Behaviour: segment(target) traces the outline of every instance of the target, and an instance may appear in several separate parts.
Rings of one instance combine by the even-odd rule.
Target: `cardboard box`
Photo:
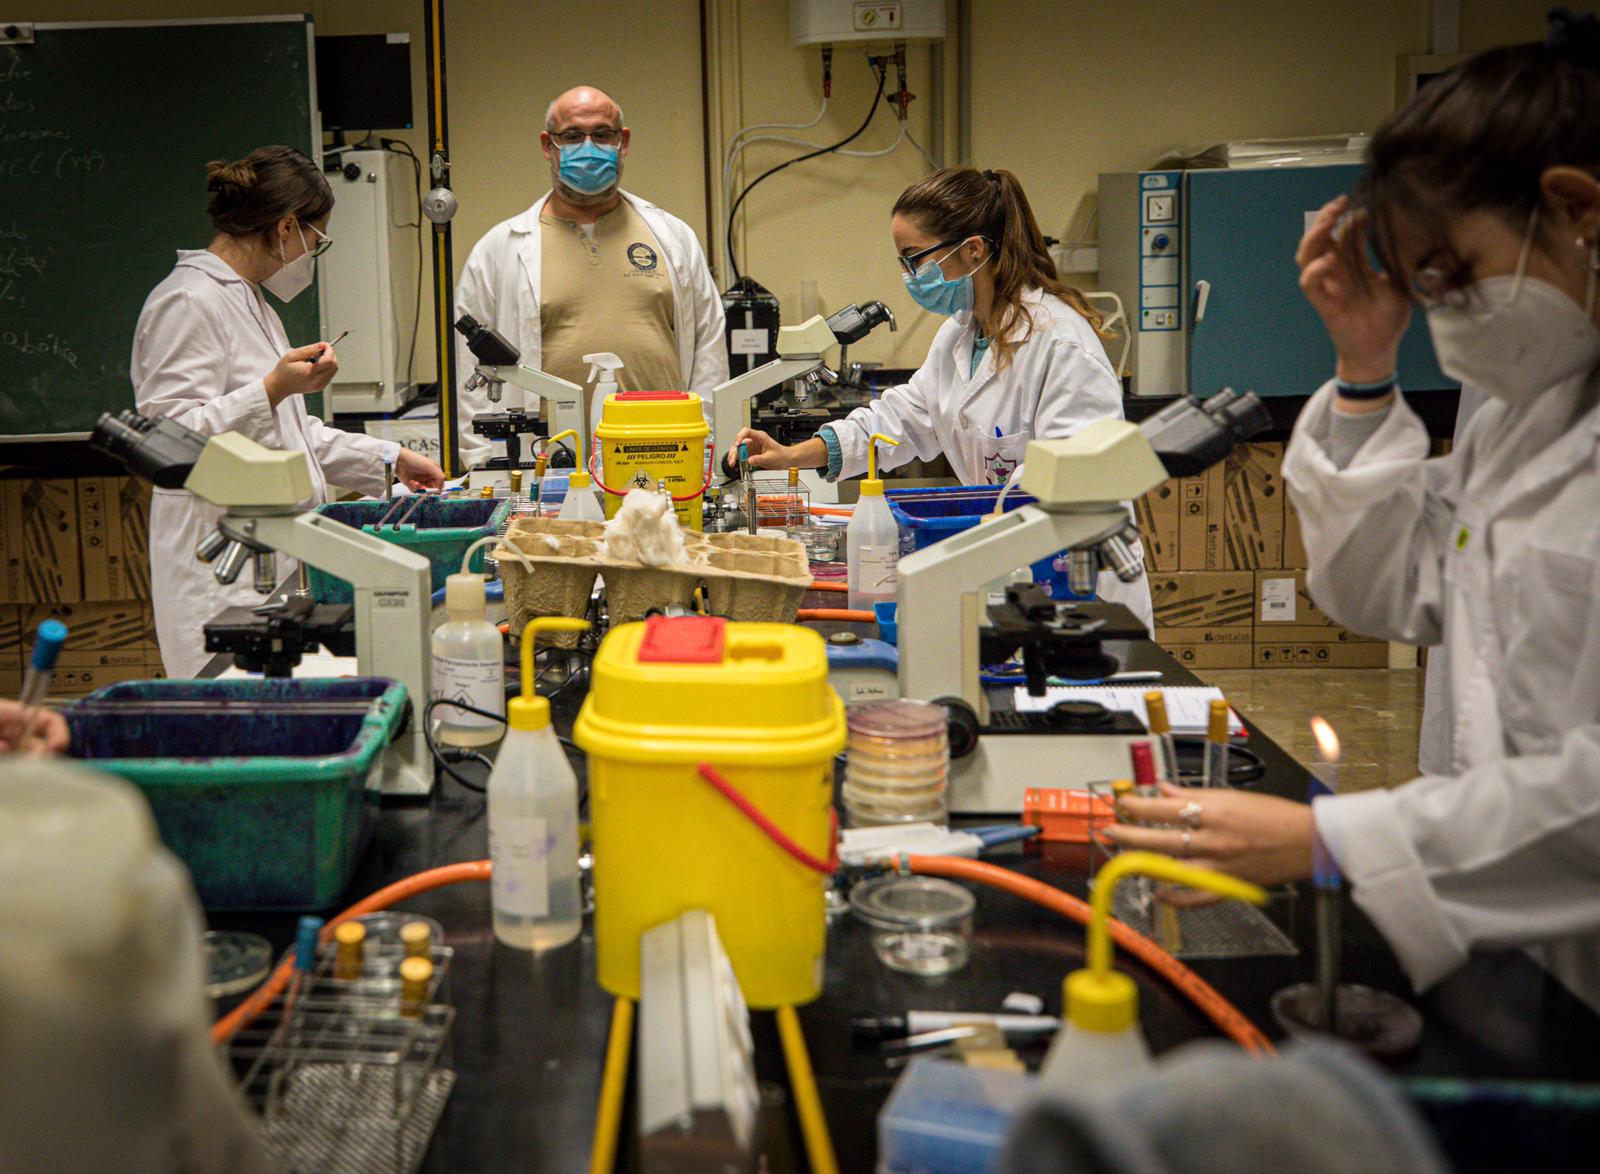
[[[153,612],[149,605],[138,601],[104,601],[61,605],[43,604],[22,608],[23,653],[31,649],[39,624],[47,618],[57,618],[67,625],[70,634],[57,662],[61,668],[132,667],[159,660]]]
[[[113,586],[117,592],[112,598],[151,600],[151,574],[149,558],[149,523],[152,487],[137,477],[119,478],[116,514],[119,525],[121,569],[120,584],[113,579]]]
[[[1155,629],[1155,642],[1162,647],[1181,644],[1250,645],[1254,640],[1254,629],[1246,626],[1220,626],[1216,627],[1177,627],[1167,628],[1159,627]]]
[[[78,518],[84,580],[83,598],[94,602],[150,598],[148,547],[149,486],[134,477],[90,477],[78,479]]]
[[[1201,571],[1220,568],[1221,549],[1222,501],[1224,489],[1224,465],[1217,464],[1198,476],[1179,479],[1179,539],[1178,543],[1179,571]]]
[[[1328,642],[1286,642],[1268,641],[1254,644],[1256,668],[1386,668],[1388,664],[1388,644],[1376,641],[1361,641],[1348,643]]]
[[[51,683],[51,695],[55,697],[82,697],[108,685],[124,681],[162,678],[165,674],[159,662],[124,665],[57,668]]]
[[[22,669],[5,668],[0,670],[0,695],[10,699],[17,697],[21,692],[24,674]]]
[[[1258,625],[1253,628],[1253,639],[1257,644],[1314,643],[1356,644],[1361,643],[1388,643],[1380,638],[1358,634],[1344,627],[1336,626],[1332,628],[1312,625]]]
[[[1249,628],[1254,614],[1254,578],[1251,572],[1181,572],[1149,575],[1154,607],[1155,624],[1158,630],[1182,628],[1195,629],[1231,627]]]
[[[78,535],[77,483],[69,479],[15,479],[0,482],[0,548],[3,552],[3,563],[0,567],[0,602],[23,604],[46,602],[75,602],[82,599],[82,565]]]
[[[1254,574],[1254,589],[1256,604],[1255,622],[1259,629],[1268,630],[1269,639],[1271,629],[1341,629],[1342,625],[1322,611],[1309,594],[1307,587],[1307,573],[1303,570],[1262,570]],[[1332,639],[1326,635],[1315,638]]]
[[[1284,521],[1283,552],[1280,565],[1286,569],[1304,569],[1308,566],[1307,554],[1304,546],[1300,515],[1293,501],[1292,494],[1285,492],[1283,496],[1285,516]]]
[[[21,633],[21,609],[20,605],[2,604],[0,608],[0,671],[15,669],[20,669],[23,663]],[[4,692],[0,690],[0,696],[8,696]]]
[[[1161,646],[1182,665],[1192,670],[1215,669],[1243,669],[1252,667],[1253,644],[1236,644],[1175,643]]]
[[[1221,499],[1220,562],[1206,569],[1232,570],[1254,570],[1282,566],[1285,496],[1282,474],[1283,444],[1276,442],[1239,445],[1223,464],[1224,487]]]
[[[114,494],[113,478],[99,477],[82,477],[77,482],[78,527],[83,573],[83,595],[88,600],[114,600],[112,581],[113,546],[120,546],[120,529],[115,520],[113,507],[108,504],[108,497]]]
[[[1141,497],[1134,503],[1136,519],[1144,549],[1145,565],[1148,571],[1176,572],[1179,568],[1179,482],[1171,479]]]

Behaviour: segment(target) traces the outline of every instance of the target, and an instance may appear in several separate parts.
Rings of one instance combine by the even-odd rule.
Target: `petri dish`
[[[268,975],[272,960],[272,946],[265,938],[252,933],[208,931],[202,936],[206,973],[206,995],[213,999],[226,998],[254,988]]]
[[[883,965],[895,971],[927,977],[944,976],[964,968],[970,955],[974,896],[957,884],[937,878],[896,876],[864,881],[851,890],[850,904],[854,914],[870,927],[875,954]]]

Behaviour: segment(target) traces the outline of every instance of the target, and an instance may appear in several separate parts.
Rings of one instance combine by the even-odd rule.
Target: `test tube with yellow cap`
[[[1210,701],[1203,767],[1202,787],[1229,787],[1229,727],[1230,707],[1224,699]]]
[[[1160,689],[1147,691],[1144,695],[1148,727],[1158,751],[1156,764],[1160,777],[1175,785],[1179,784],[1180,777],[1175,744],[1164,694]]]
[[[407,1018],[420,1018],[427,1003],[435,967],[430,959],[418,956],[411,956],[403,959],[399,968],[402,985],[401,992],[401,1015]]]
[[[334,933],[336,948],[334,975],[340,981],[354,981],[360,977],[363,969],[366,936],[366,927],[360,921],[348,921],[336,926]]]
[[[399,937],[405,957],[415,957],[430,958],[432,942],[430,929],[427,923],[420,921],[411,921],[404,924],[399,931]]]

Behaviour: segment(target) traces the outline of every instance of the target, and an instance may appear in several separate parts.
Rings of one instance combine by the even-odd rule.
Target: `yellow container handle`
[[[582,632],[591,627],[587,620],[565,617],[538,617],[529,621],[523,630],[521,653],[522,685],[522,696],[529,699],[537,695],[534,680],[534,666],[537,640],[540,634],[559,632]]]
[[[585,468],[583,457],[582,439],[575,429],[569,429],[548,438],[543,448],[546,452],[559,441],[568,437],[573,437],[576,450],[576,468],[581,471]]]
[[[897,448],[901,442],[881,433],[873,433],[869,440],[869,463],[868,480],[875,481],[879,480],[877,468],[877,442],[881,441]]]
[[[1129,875],[1144,875],[1193,888],[1209,890],[1225,897],[1241,899],[1259,905],[1267,904],[1268,894],[1258,886],[1218,872],[1183,863],[1166,855],[1145,851],[1132,851],[1119,854],[1097,874],[1091,900],[1093,914],[1088,933],[1088,969],[1098,977],[1111,971],[1112,949],[1108,926],[1115,889],[1118,882]]]

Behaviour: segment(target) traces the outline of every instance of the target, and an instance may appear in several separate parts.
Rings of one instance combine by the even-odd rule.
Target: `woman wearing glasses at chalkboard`
[[[214,161],[207,168],[210,216],[216,233],[206,249],[178,251],[175,268],[146,299],[135,334],[130,371],[140,412],[170,417],[205,434],[238,431],[271,449],[305,451],[314,487],[307,508],[329,500],[329,483],[375,494],[385,487],[385,463],[395,464],[397,477],[414,489],[442,486],[443,472],[431,460],[391,442],[330,428],[307,412],[302,396],[324,390],[338,369],[336,353],[326,341],[293,348],[263,289],[286,303],[304,291],[313,280],[315,259],[333,243],[327,231],[335,197],[316,164],[302,152],[286,146],[266,146],[235,162]],[[225,607],[261,602],[249,584],[222,586],[194,555],[197,542],[214,528],[221,511],[185,491],[157,489],[151,506],[150,547],[155,615],[164,668],[171,677],[192,677],[206,663],[202,626]]]

